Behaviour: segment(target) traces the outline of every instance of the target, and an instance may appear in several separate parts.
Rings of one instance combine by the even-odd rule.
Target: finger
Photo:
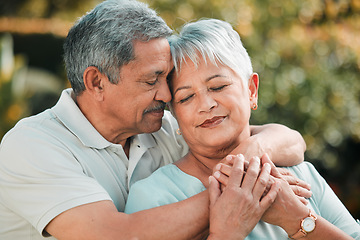
[[[232,156],[234,155],[228,155],[228,156],[221,160],[219,164],[228,165],[226,166],[232,167],[234,162],[234,158]],[[249,164],[249,161],[245,159],[244,160],[245,164],[245,168],[244,169],[246,170]],[[244,157],[243,156],[242,154],[238,154],[235,156],[242,157],[240,156]]]
[[[280,190],[280,185],[279,181],[275,181],[272,185],[268,193],[261,199],[260,204],[260,208],[264,211],[270,207],[271,205],[275,200]]]
[[[231,166],[221,163],[219,163],[215,166],[214,170],[217,171],[221,172],[222,174],[226,174],[224,175],[230,176],[232,168]]]
[[[300,186],[290,185],[291,190],[293,191],[295,195],[301,197],[306,198],[310,198],[312,196],[312,192],[307,189]]]
[[[221,183],[225,188],[228,184],[229,180],[229,176],[226,175],[219,171],[215,171],[213,175],[219,183]]]
[[[220,163],[222,163],[229,166],[233,166],[234,162],[234,160],[233,155],[227,155],[225,158],[220,161]]]
[[[278,170],[278,169],[271,160],[268,154],[266,153],[262,156],[261,160],[262,164],[268,163],[269,165],[270,163],[271,169],[271,175],[278,178],[281,178],[282,175],[281,174]]]
[[[308,205],[309,201],[303,197],[301,197],[297,196],[300,201],[305,205]]]
[[[278,168],[278,172],[279,171],[281,175],[286,176],[293,176],[294,178],[294,176],[288,169],[284,168]]]
[[[246,172],[243,182],[241,186],[244,190],[248,191],[251,193],[253,189],[259,175],[260,169],[260,159],[257,157],[253,157],[250,161],[249,166]]]
[[[266,188],[268,184],[270,179],[270,176],[271,166],[267,163],[262,167],[261,172],[257,180],[256,181],[253,191],[253,194],[254,198],[260,200],[260,199],[266,190]]]
[[[219,182],[212,176],[210,176],[209,179],[209,193],[210,207],[214,206],[214,205],[221,194],[220,188],[219,186]]]
[[[243,177],[244,171],[244,159],[243,155],[238,155],[240,156],[232,156],[234,159],[234,163],[230,174],[228,183],[228,187],[232,187],[239,188],[241,185]]]
[[[289,183],[290,186],[294,185],[309,190],[311,189],[311,185],[300,179],[294,176],[286,175],[287,176],[283,176],[283,179]]]

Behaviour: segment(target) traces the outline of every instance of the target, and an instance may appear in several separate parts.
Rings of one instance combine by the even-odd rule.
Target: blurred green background
[[[144,0],[162,16],[171,28],[176,29],[186,22],[205,17],[217,18],[230,22],[239,33],[253,61],[254,69],[260,76],[259,109],[253,113],[252,120],[253,125],[271,122],[281,123],[299,131],[305,139],[307,144],[306,159],[312,162],[328,182],[355,218],[360,218],[360,0],[162,0]],[[74,21],[97,4],[100,0],[0,0],[0,139],[20,118],[38,113],[54,104],[63,88],[69,87],[62,62],[62,44],[68,30]]]

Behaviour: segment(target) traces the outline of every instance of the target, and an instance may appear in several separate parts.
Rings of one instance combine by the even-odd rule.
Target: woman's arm
[[[247,140],[242,142],[231,154],[235,154],[242,153],[245,157],[245,159],[250,159],[255,156],[262,157],[266,152],[269,156],[277,166],[290,166],[298,164],[304,161],[304,153],[306,149],[306,144],[300,133],[287,127],[283,125],[277,124],[265,124],[267,125],[255,126],[250,126],[251,134],[250,138]]]
[[[301,238],[297,235],[303,235],[298,233],[303,219],[311,215],[316,217],[314,230],[300,239],[319,239],[340,240],[352,239],[344,230],[339,228],[323,217],[314,213],[314,211],[309,212],[309,208],[302,204],[291,189],[288,183],[284,180],[279,172],[276,172],[277,169],[272,167],[272,173],[271,173],[280,184],[281,192],[280,190],[275,201],[262,217],[262,220],[271,224],[278,225],[284,229],[290,237],[294,237],[296,239]],[[319,209],[321,204],[332,203],[332,200],[323,192],[317,192],[314,197],[315,199],[319,199],[318,194],[324,202],[315,200],[314,202]],[[346,208],[334,210],[335,205],[332,207],[328,207],[327,212],[335,211],[346,211]],[[267,158],[263,158],[262,163],[268,163],[272,165],[271,161]],[[305,168],[303,168],[300,174],[308,174]],[[317,185],[320,183],[314,180],[313,185]],[[312,176],[318,174],[309,174]],[[313,187],[317,189],[317,186]]]
[[[275,201],[272,205],[263,216],[262,220],[271,224],[277,225],[283,228],[291,238],[296,235],[300,228],[300,224],[303,219],[309,216],[309,209],[303,204],[298,199],[290,188],[289,184],[285,181],[280,179],[279,182],[281,182],[281,190],[278,195]],[[348,235],[344,232],[320,216],[313,213],[311,214],[316,216],[316,221],[315,229],[304,237],[300,239],[318,239],[337,240],[341,240],[354,239]]]

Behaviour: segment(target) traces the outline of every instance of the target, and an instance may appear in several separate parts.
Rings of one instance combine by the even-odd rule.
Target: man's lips
[[[158,110],[154,110],[146,112],[146,114],[148,114],[158,117],[162,117],[164,113],[164,110],[162,109],[156,109]]]
[[[199,125],[199,127],[205,128],[209,128],[214,127],[220,124],[225,118],[224,116],[216,116],[218,117],[214,117],[210,119],[205,120],[202,124]]]

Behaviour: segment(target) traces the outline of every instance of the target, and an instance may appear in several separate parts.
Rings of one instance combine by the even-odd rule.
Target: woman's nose
[[[218,105],[217,104],[216,100],[211,96],[208,91],[203,91],[201,94],[199,91],[198,96],[198,108],[200,112],[209,112]]]

